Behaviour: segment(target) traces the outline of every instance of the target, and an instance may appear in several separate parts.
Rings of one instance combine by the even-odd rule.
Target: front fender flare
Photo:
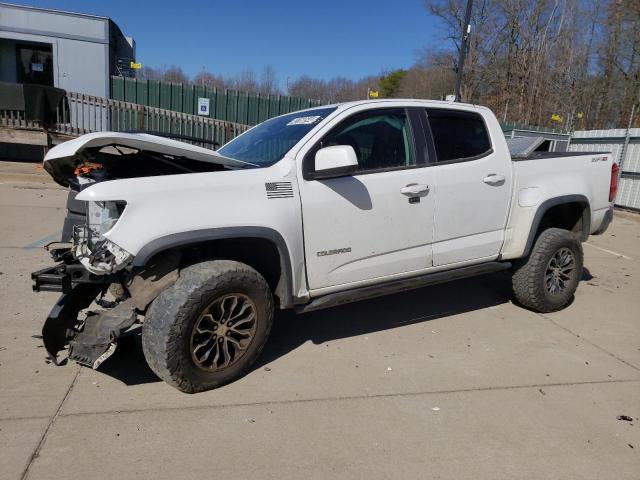
[[[293,275],[291,267],[291,259],[287,245],[281,234],[275,230],[267,227],[253,226],[244,226],[242,227],[225,227],[195,230],[167,235],[154,240],[144,246],[135,256],[133,260],[133,265],[138,267],[146,265],[152,257],[162,252],[179,247],[183,247],[215,240],[246,238],[256,238],[271,241],[276,247],[279,253],[281,277],[276,288],[275,294],[280,298],[281,307],[289,307],[294,305],[293,288]]]

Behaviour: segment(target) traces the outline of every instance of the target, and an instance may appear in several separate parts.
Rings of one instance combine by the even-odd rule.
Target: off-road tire
[[[271,291],[265,279],[254,269],[240,262],[225,260],[213,260],[192,265],[182,269],[176,283],[161,293],[152,303],[148,309],[142,329],[142,344],[145,357],[151,369],[158,377],[182,392],[193,393],[213,389],[229,383],[245,375],[260,354],[268,337],[273,321],[273,299]],[[229,293],[238,293],[248,296],[255,306],[257,320],[253,339],[242,356],[222,371],[206,371],[198,367],[192,358],[190,343],[194,326],[201,314],[216,298]]]
[[[582,273],[583,265],[583,252],[581,242],[575,234],[567,230],[556,228],[549,228],[539,235],[529,256],[515,263],[512,276],[512,287],[516,300],[522,305],[532,310],[543,313],[561,310],[571,303]],[[568,249],[573,256],[575,266],[570,279],[566,283],[566,287],[560,292],[553,294],[549,292],[546,283],[545,276],[552,257],[559,251],[564,248]]]

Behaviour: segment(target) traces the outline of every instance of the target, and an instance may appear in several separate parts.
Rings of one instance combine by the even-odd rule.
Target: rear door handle
[[[483,180],[483,182],[489,185],[502,185],[505,181],[505,177],[504,175],[494,174],[488,174]]]
[[[423,184],[412,183],[407,185],[399,190],[404,195],[411,197],[418,196],[424,196],[428,194],[430,189],[429,185]]]

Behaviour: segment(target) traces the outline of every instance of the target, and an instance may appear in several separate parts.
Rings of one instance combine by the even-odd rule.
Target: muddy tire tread
[[[263,348],[271,328],[273,316],[273,297],[265,280],[256,270],[242,263],[228,260],[212,260],[188,266],[180,272],[180,276],[176,283],[163,292],[154,300],[149,308],[143,325],[142,344],[145,357],[152,371],[162,380],[181,391],[191,393],[216,388],[230,381],[212,381],[205,384],[193,382],[186,373],[192,366],[183,364],[186,360],[183,355],[178,354],[183,347],[184,336],[191,333],[185,331],[193,315],[205,302],[219,291],[239,282],[260,293],[262,297],[254,300],[263,303],[269,313],[268,318],[263,319],[267,324],[265,334],[255,340],[259,343],[248,361],[238,373],[237,377],[244,376]]]

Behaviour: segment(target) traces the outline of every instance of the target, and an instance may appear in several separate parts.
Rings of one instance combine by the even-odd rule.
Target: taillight
[[[614,203],[617,194],[618,186],[619,168],[618,164],[614,162],[612,165],[611,174],[610,186],[609,197],[609,201]]]

